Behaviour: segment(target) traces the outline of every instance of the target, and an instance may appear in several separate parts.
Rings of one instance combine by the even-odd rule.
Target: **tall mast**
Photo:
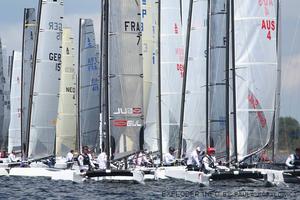
[[[190,36],[191,26],[193,7],[193,1],[195,0],[190,0],[189,5],[189,11],[187,28],[186,39],[185,53],[184,68],[184,75],[182,85],[181,107],[180,115],[180,119],[179,136],[178,153],[177,157],[181,159],[182,149],[183,129],[184,114],[184,110],[186,89],[186,84],[188,65],[189,50],[190,40]]]
[[[161,0],[158,0],[158,125],[159,139],[159,143],[160,161],[161,166],[163,162],[162,139],[162,128],[161,109]]]
[[[24,60],[25,44],[24,40],[25,36],[25,32],[26,14],[26,9],[27,11],[26,7],[24,10],[23,25],[23,31],[22,48],[22,54],[21,71],[21,117],[20,115],[21,119],[21,151],[24,156],[26,150],[24,144],[23,145],[24,140],[23,136],[24,136],[23,132],[26,130],[23,130],[23,115],[24,111],[23,104],[23,87],[24,81],[23,77],[24,75],[23,71],[24,65]]]
[[[231,11],[231,21],[232,43],[231,41],[232,45],[232,78],[233,102],[233,124],[234,143],[235,160],[236,164],[238,161],[237,142],[237,128],[236,109],[236,81],[235,56],[235,38],[234,13],[234,0],[231,0],[231,6],[229,6],[229,10]]]
[[[277,81],[276,92],[275,118],[275,124],[273,136],[272,141],[272,160],[274,163],[275,159],[275,153],[277,141],[274,140],[277,140],[279,132],[279,126],[280,106],[280,100],[281,80],[281,44],[280,46],[281,38],[281,34],[280,30],[281,26],[281,13],[280,0],[277,0],[277,18],[276,25],[277,23],[276,36],[277,40],[276,38],[277,46],[276,44],[277,62]]]
[[[110,143],[109,122],[109,100],[108,81],[109,77],[108,64],[108,42],[109,38],[108,34],[109,24],[109,0],[104,0],[104,7],[103,11],[102,20],[104,22],[103,29],[104,27],[103,34],[104,38],[103,36],[104,41],[102,45],[103,49],[102,49],[103,69],[104,89],[104,107],[103,111],[104,117],[104,124],[106,136],[106,147],[107,161],[108,159],[107,165],[107,169],[111,168],[110,167],[110,162],[111,158],[110,151]]]
[[[81,35],[82,29],[81,25],[82,19],[79,19],[79,31],[78,48],[78,57],[77,80],[77,118],[76,129],[77,135],[76,133],[77,139],[77,144],[78,152],[81,152],[81,141],[80,124],[80,70],[81,54],[80,56],[81,48]]]
[[[38,41],[40,29],[40,23],[42,7],[42,0],[40,0],[39,3],[38,13],[37,24],[36,35],[35,42],[35,46],[33,54],[33,67],[32,71],[30,87],[29,102],[29,114],[28,119],[27,132],[28,134],[26,143],[27,147],[26,148],[25,157],[28,158],[29,147],[30,133],[31,118],[32,110],[33,93],[34,87],[35,73],[36,67],[37,55]]]
[[[230,87],[229,83],[230,59],[229,60],[230,56],[229,50],[230,51],[229,47],[230,37],[230,0],[227,0],[226,5],[226,58],[225,73],[226,84],[225,82],[226,88],[225,94],[225,98],[226,112],[225,110],[226,116],[226,159],[227,163],[229,163],[230,159],[230,134],[229,121],[230,117],[229,102],[230,97],[229,94],[229,87]]]
[[[208,0],[207,15],[207,26],[206,51],[206,153],[208,148],[210,135],[209,132],[209,108],[208,110],[209,102],[209,95],[208,97],[209,89],[209,75],[210,57],[210,24],[211,6],[211,0]]]

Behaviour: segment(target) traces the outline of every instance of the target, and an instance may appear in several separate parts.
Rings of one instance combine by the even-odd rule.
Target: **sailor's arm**
[[[82,166],[83,166],[83,156],[79,155],[81,156],[78,156],[77,160],[78,158],[78,161],[79,165]]]
[[[285,164],[289,167],[294,167],[294,163],[293,165],[294,161],[294,156],[292,155],[290,155],[287,159]]]

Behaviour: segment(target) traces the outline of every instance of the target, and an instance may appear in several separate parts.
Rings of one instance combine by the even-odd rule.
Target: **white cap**
[[[196,149],[197,151],[201,151],[200,147],[197,147]]]

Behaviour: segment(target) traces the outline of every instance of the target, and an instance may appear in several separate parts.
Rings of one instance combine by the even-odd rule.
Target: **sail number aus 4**
[[[272,39],[272,35],[271,33],[275,31],[276,27],[276,23],[275,20],[267,20],[263,19],[261,22],[261,28],[262,30],[266,30],[267,32],[267,39],[270,40]]]

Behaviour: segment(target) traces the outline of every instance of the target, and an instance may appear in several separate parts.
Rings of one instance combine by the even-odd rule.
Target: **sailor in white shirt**
[[[90,155],[89,150],[87,146],[84,146],[83,149],[83,153],[78,156],[78,163],[80,171],[81,172],[83,172],[94,169],[95,167],[95,166],[92,161],[91,157],[91,153]]]
[[[74,150],[70,150],[70,153],[69,151],[66,158],[67,160],[67,169],[71,169],[73,165],[73,160],[74,154],[73,156]]]
[[[99,166],[100,171],[101,170],[105,170],[107,165],[107,156],[105,151],[104,151],[102,152],[101,152],[97,158],[97,162]]]
[[[215,155],[215,149],[211,147],[209,147],[207,151],[207,155],[204,156],[203,161],[205,172],[214,172],[216,169],[216,159],[214,155]]]
[[[202,168],[202,162],[204,155],[204,151],[201,151],[200,147],[197,147],[196,150],[193,151],[188,158],[187,165],[188,169],[191,170],[201,170]]]
[[[286,165],[290,168],[300,168],[300,148],[296,148],[295,153],[296,154],[292,154],[287,158],[286,162]]]
[[[9,154],[8,158],[9,162],[17,162],[16,155],[15,157],[15,152],[13,151]]]
[[[174,153],[175,153],[175,149],[173,147],[169,147],[169,153],[166,153],[163,157],[163,162],[165,166],[169,166],[174,165],[176,161]]]

